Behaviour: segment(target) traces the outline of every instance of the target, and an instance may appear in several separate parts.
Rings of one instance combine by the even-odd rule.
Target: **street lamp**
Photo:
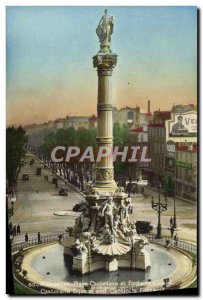
[[[175,192],[174,194],[174,212],[173,225],[174,228],[177,228],[176,217],[176,203]]]
[[[153,209],[157,211],[158,215],[158,221],[157,230],[157,234],[156,238],[160,239],[162,238],[161,233],[162,228],[161,225],[161,214],[162,212],[167,210],[167,202],[166,193],[165,196],[165,203],[161,203],[160,195],[161,191],[161,182],[159,185],[159,200],[158,202],[154,202],[153,196],[152,199],[151,204]]]

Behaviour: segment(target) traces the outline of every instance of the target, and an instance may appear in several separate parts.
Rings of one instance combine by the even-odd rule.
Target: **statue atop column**
[[[97,36],[99,37],[100,45],[100,52],[108,53],[111,52],[110,48],[111,36],[113,32],[114,20],[113,16],[110,17],[108,14],[108,10],[106,8],[104,11],[104,15],[102,16],[96,29]]]

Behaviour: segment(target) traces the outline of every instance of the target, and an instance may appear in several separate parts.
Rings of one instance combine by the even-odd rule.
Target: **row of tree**
[[[59,129],[55,132],[51,132],[45,136],[44,141],[40,146],[38,152],[43,157],[44,161],[48,161],[54,170],[58,168],[60,172],[64,171],[63,172],[65,178],[70,182],[75,184],[79,184],[81,190],[84,190],[84,181],[92,180],[93,176],[94,168],[94,163],[86,160],[80,163],[78,159],[65,164],[56,164],[51,161],[51,153],[54,147],[58,146],[58,145],[67,147],[72,146],[78,146],[82,152],[89,146],[96,147],[96,136],[97,134],[96,129],[79,129],[77,130],[72,127],[65,129]],[[125,146],[133,143],[133,136],[129,128],[125,125],[121,126],[116,122],[113,129],[114,143],[115,146]],[[116,161],[114,167],[115,177],[117,180],[123,176],[129,177],[130,170],[126,164]]]
[[[21,168],[24,164],[24,160],[26,155],[28,138],[24,129],[20,126],[18,128],[12,127],[8,127],[6,130],[6,169],[7,189],[7,193],[11,194],[12,196],[14,195],[14,191],[16,188],[18,175],[19,175]]]

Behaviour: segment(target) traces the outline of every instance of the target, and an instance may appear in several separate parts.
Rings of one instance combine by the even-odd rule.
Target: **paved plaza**
[[[14,238],[14,242],[24,241],[24,235],[27,231],[29,238],[37,237],[37,232],[43,234],[56,233],[64,230],[68,226],[73,226],[75,222],[75,219],[80,213],[73,213],[72,209],[75,204],[85,199],[77,190],[69,185],[67,185],[68,191],[68,196],[60,196],[58,189],[51,183],[52,177],[51,171],[47,168],[45,169],[42,163],[36,158],[33,166],[29,166],[29,162],[33,157],[30,153],[26,159],[26,164],[22,169],[18,181],[18,188],[17,199],[14,205],[14,214],[10,220],[13,224],[20,224],[21,228],[21,235]],[[178,228],[177,233],[179,238],[189,241],[196,242],[197,209],[196,204],[182,200],[176,198],[176,211]],[[154,196],[154,201],[158,201],[158,193],[151,189],[145,187],[145,196],[141,195],[137,195],[133,196],[133,212],[131,217],[134,221],[139,220],[151,221],[154,228],[152,232],[156,232],[157,220],[157,214],[151,207],[151,196]],[[162,235],[165,236],[170,235],[170,231],[168,230],[170,217],[173,216],[173,198],[168,198],[168,210],[162,213],[161,217],[162,231]],[[56,211],[68,211],[68,215],[64,216],[59,216],[53,215]],[[29,181],[22,181],[22,173],[28,173],[29,177]],[[38,176],[36,174],[36,167],[42,167],[42,174]],[[60,180],[59,179],[58,186],[65,185],[64,181]],[[48,175],[48,181],[44,179],[44,175]],[[160,201],[164,201],[163,195]]]

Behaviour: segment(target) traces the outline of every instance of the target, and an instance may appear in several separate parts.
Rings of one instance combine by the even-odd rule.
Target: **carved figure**
[[[87,248],[83,242],[80,242],[77,238],[76,243],[76,248],[78,255],[88,254],[86,253],[88,253],[88,249]]]
[[[101,18],[99,22],[99,24],[96,30],[96,32],[99,38],[100,42],[111,42],[111,36],[113,32],[114,18],[109,16],[108,15],[108,10],[106,9],[104,10],[104,14]]]
[[[106,217],[105,218],[105,222],[106,224],[110,224],[111,230],[113,230],[113,225],[114,213],[115,203],[113,202],[113,198],[111,197],[109,197],[107,201],[105,203],[102,210],[102,216]]]

